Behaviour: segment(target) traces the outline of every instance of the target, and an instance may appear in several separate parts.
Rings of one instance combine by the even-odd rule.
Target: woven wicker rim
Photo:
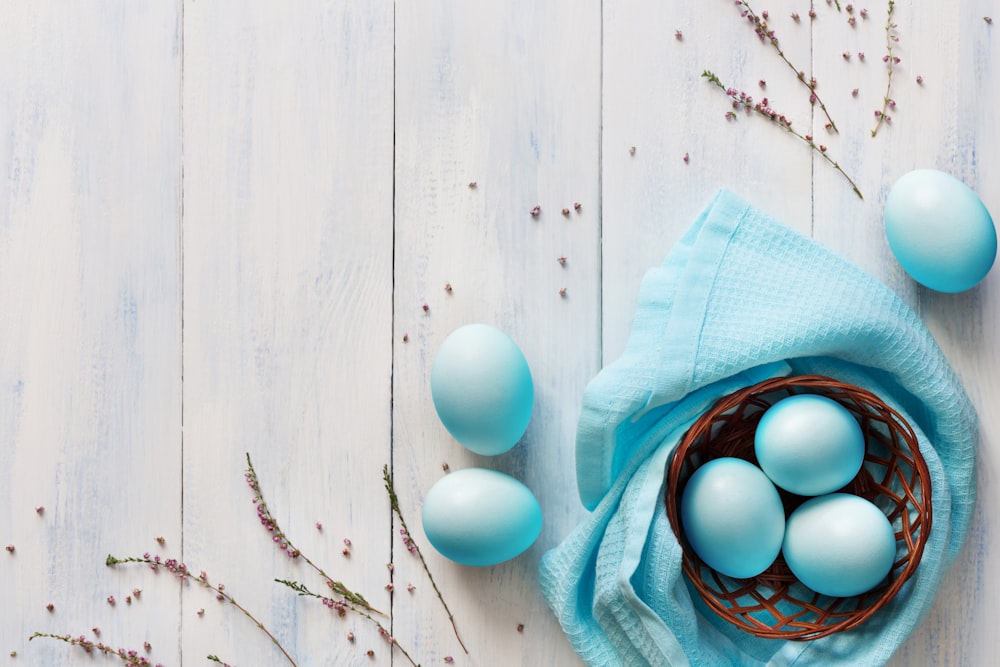
[[[683,549],[682,570],[705,603],[723,619],[756,636],[773,639],[812,640],[857,627],[887,604],[917,569],[929,535],[932,519],[930,475],[913,430],[902,416],[869,391],[825,376],[812,375],[769,379],[721,398],[692,425],[677,447],[667,471],[665,499],[669,522]],[[857,478],[843,490],[870,499],[885,510],[896,531],[898,557],[886,582],[865,594],[848,598],[823,597],[799,584],[780,556],[773,566],[757,577],[739,580],[726,577],[710,569],[687,544],[680,529],[678,513],[679,498],[688,477],[699,466],[717,457],[734,456],[757,463],[753,452],[753,433],[762,413],[775,401],[794,393],[815,393],[834,399],[859,418],[866,441],[865,465]],[[795,497],[783,494],[787,513],[796,502]],[[870,473],[871,469],[884,473],[878,480]]]

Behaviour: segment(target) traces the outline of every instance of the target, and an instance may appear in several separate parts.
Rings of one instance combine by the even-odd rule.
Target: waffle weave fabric
[[[976,414],[960,383],[922,321],[892,291],[855,266],[747,204],[731,192],[720,191],[660,266],[648,271],[640,291],[633,328],[623,356],[602,370],[587,387],[577,431],[577,478],[581,501],[592,512],[560,545],[542,557],[541,588],[577,653],[590,665],[797,665],[883,665],[919,622],[932,603],[942,577],[965,541],[975,501]],[[688,586],[681,571],[681,549],[669,525],[664,504],[664,473],[673,449],[691,423],[719,397],[771,376],[824,374],[874,392],[911,422],[931,474],[933,525],[919,568],[890,603],[858,628],[812,641],[798,642],[757,638],[716,617]]]

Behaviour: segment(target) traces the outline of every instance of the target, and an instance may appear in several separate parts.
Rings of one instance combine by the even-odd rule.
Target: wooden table
[[[809,77],[840,131],[835,134],[801,82],[729,1],[389,2],[384,0],[265,2],[243,0],[6,2],[0,5],[0,542],[16,551],[0,553],[0,663],[15,665],[91,664],[78,650],[54,641],[26,641],[33,631],[80,634],[142,651],[166,665],[203,665],[208,653],[242,666],[287,664],[264,635],[210,592],[138,566],[104,567],[105,556],[173,555],[226,590],[275,633],[300,665],[407,665],[362,617],[337,615],[273,582],[287,577],[323,591],[320,578],[270,545],[242,475],[250,452],[273,515],[301,552],[390,615],[381,622],[422,665],[569,665],[580,664],[539,592],[537,564],[584,516],[575,487],[574,430],[584,386],[625,347],[640,278],[664,256],[718,187],[727,187],[882,279],[921,314],[981,412],[979,506],[966,549],[946,578],[930,614],[893,660],[894,665],[991,665],[1000,660],[1000,514],[998,439],[1000,284],[996,270],[971,292],[944,296],[919,287],[900,269],[887,246],[880,217],[888,189],[899,176],[919,166],[946,170],[976,189],[995,216],[1000,210],[1000,33],[982,17],[1000,12],[995,2],[896,3],[891,122],[871,135],[886,90],[886,3],[856,4],[853,16],[817,0],[813,22],[803,2],[767,7],[782,50]],[[427,378],[436,349],[450,331],[469,321],[496,324],[520,343],[534,374],[537,404],[527,434],[517,448],[494,459],[472,455],[450,437],[434,413]],[[528,553],[500,566],[475,570],[447,562],[428,545],[420,528],[421,500],[448,463],[452,470],[479,466],[510,472],[536,492],[546,518],[542,535]],[[857,183],[864,200],[810,147],[759,116],[726,119],[727,97],[700,76],[705,69],[788,115],[797,131],[814,135]],[[393,471],[402,510],[471,652],[464,655],[417,559],[405,551],[383,487],[382,465]]]

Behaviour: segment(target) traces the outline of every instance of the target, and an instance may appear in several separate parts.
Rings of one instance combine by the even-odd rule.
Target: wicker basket
[[[753,635],[774,639],[811,640],[859,626],[890,601],[917,568],[930,531],[932,516],[929,469],[919,451],[915,433],[902,417],[869,391],[822,376],[800,376],[770,379],[722,398],[691,427],[679,444],[667,469],[666,502],[669,521],[683,548],[683,571],[702,599],[716,614]],[[838,402],[858,418],[866,441],[865,463],[858,475],[843,491],[869,499],[885,512],[897,535],[897,558],[886,581],[868,593],[846,598],[823,597],[798,582],[781,557],[763,573],[750,579],[734,579],[711,570],[686,543],[679,523],[678,504],[686,482],[695,469],[712,459],[731,456],[757,463],[754,452],[754,431],[764,411],[777,400],[798,393],[822,394]],[[780,491],[787,514],[806,499]]]

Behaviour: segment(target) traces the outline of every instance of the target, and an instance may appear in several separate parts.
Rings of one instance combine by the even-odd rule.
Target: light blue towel
[[[943,574],[963,545],[975,501],[976,414],[948,363],[918,317],[886,287],[856,267],[723,191],[712,202],[661,265],[647,273],[641,289],[633,330],[623,357],[601,371],[587,388],[577,434],[577,473],[581,500],[593,513],[541,561],[541,588],[576,651],[589,665],[797,665],[882,665],[913,630],[930,607]],[[869,389],[902,413],[914,428],[932,476],[933,525],[919,568],[890,604],[857,629],[806,642],[758,639],[717,618],[689,589],[681,572],[681,550],[667,520],[663,500],[665,466],[680,437],[697,416],[722,395],[773,375],[822,373]]]

